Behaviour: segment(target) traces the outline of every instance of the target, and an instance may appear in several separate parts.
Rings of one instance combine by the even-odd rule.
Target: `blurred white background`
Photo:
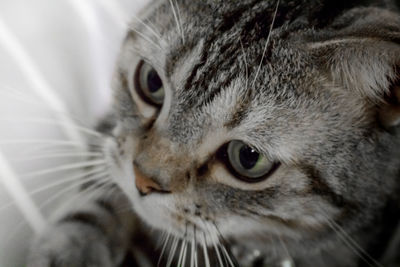
[[[46,219],[59,204],[65,202],[73,191],[68,190],[68,184],[61,181],[77,174],[77,170],[41,172],[55,167],[80,162],[78,157],[55,157],[72,151],[61,143],[57,145],[45,143],[50,140],[68,141],[68,136],[62,131],[62,127],[48,122],[67,116],[87,127],[93,126],[98,118],[107,111],[110,99],[110,82],[119,48],[130,19],[144,5],[146,0],[1,0],[0,5],[0,267],[21,267],[33,232],[32,228],[14,201],[13,197],[4,185],[12,181],[10,173],[6,173],[5,164],[10,164],[11,171],[15,173],[35,205]],[[65,105],[63,112],[56,112],[42,96],[57,96],[62,102],[59,106]],[[1,161],[1,154],[6,158]],[[42,93],[51,90],[50,94]],[[75,153],[80,153],[78,147]],[[38,94],[41,89],[42,95]]]

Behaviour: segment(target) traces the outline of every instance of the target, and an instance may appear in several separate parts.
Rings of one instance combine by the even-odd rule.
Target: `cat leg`
[[[130,205],[128,200],[115,188],[108,188],[101,190],[105,193],[97,196],[86,200],[78,199],[53,223],[38,237],[33,242],[27,264],[30,267],[115,267],[119,266],[127,251],[136,223],[136,217],[129,209]]]

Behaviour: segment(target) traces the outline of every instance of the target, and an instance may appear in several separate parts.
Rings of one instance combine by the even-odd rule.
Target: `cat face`
[[[393,57],[399,59],[399,48],[388,40],[375,40],[362,36],[362,23],[374,18],[379,9],[362,9],[350,11],[330,24],[329,29],[311,29],[311,22],[301,21],[309,16],[291,3],[268,1],[244,1],[229,3],[214,1],[154,1],[133,24],[124,42],[115,79],[115,109],[118,119],[107,149],[111,172],[116,181],[130,198],[135,210],[148,224],[189,240],[196,238],[211,244],[224,237],[245,242],[248,238],[259,247],[266,247],[280,238],[288,242],[329,243],[337,238],[331,225],[339,224],[351,233],[370,223],[386,203],[395,186],[398,169],[399,141],[381,125],[377,115],[384,105],[378,104],[381,98],[390,95],[395,73]],[[355,21],[359,13],[365,14],[363,20]],[[382,11],[381,15],[387,16],[393,18],[393,14]]]

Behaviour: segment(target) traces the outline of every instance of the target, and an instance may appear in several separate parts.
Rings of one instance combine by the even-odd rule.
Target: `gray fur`
[[[134,22],[123,46],[115,79],[115,124],[112,136],[107,139],[106,152],[111,174],[130,201],[137,215],[148,225],[189,241],[195,236],[199,244],[204,233],[210,246],[223,235],[230,248],[241,247],[245,251],[259,251],[264,263],[274,265],[290,256],[297,266],[356,266],[368,263],[376,265],[364,252],[378,260],[384,254],[375,249],[381,241],[385,243],[384,231],[398,219],[388,216],[399,212],[400,146],[400,129],[395,125],[389,129],[382,127],[378,114],[390,96],[392,85],[398,81],[398,65],[400,61],[400,17],[381,1],[280,1],[273,29],[269,32],[277,2],[264,0],[221,1],[213,0],[178,0],[173,10],[169,0],[153,1],[145,10],[141,18],[146,24]],[[215,157],[217,150],[227,142],[236,139],[244,141],[281,164],[277,171],[265,181],[249,185],[234,178]],[[158,111],[141,103],[133,89],[133,73],[141,58],[153,65],[162,79],[167,93],[163,108]],[[132,162],[171,194],[140,196],[134,185]],[[339,227],[353,239],[362,250],[347,246]],[[100,233],[93,247],[103,240],[117,242],[107,233]],[[128,242],[132,229],[123,228],[120,243]],[[44,239],[58,240],[57,232],[52,234]],[[76,231],[87,233],[78,223]],[[47,254],[40,251],[32,253],[39,257]],[[47,251],[47,241],[39,241]],[[32,263],[31,267],[48,266]],[[50,248],[61,253],[63,248]],[[93,209],[87,213],[100,214]],[[65,244],[67,252],[72,248]]]

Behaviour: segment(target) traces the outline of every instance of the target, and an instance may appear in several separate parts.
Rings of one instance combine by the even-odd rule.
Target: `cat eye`
[[[250,146],[241,141],[235,140],[230,142],[223,147],[224,153],[225,162],[229,170],[238,178],[246,182],[254,183],[259,182],[263,180],[269,176],[276,168],[277,164],[264,155],[260,153],[256,150]]]
[[[137,92],[144,101],[151,105],[159,107],[163,105],[165,94],[163,83],[160,77],[155,69],[149,64],[143,61],[141,61],[138,66],[135,76],[135,87]]]

